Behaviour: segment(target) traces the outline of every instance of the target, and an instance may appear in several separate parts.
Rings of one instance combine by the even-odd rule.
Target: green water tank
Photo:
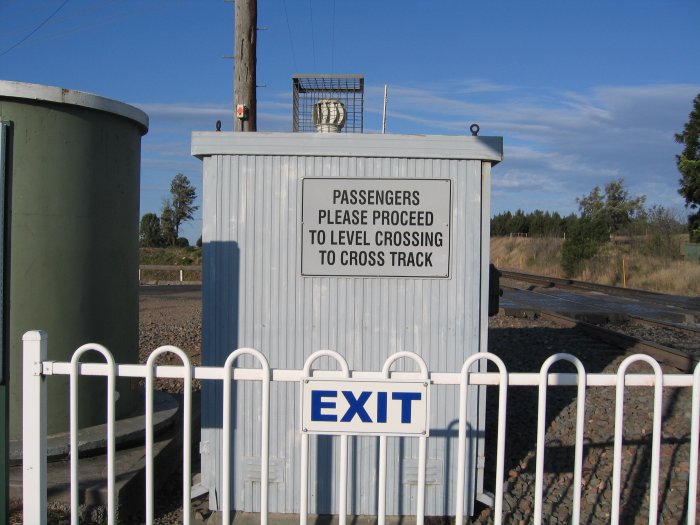
[[[48,333],[48,355],[50,360],[68,361],[76,348],[89,341],[103,344],[112,352],[117,362],[138,363],[138,238],[141,138],[148,130],[148,115],[134,107],[95,95],[56,87],[0,80],[0,120],[10,122],[9,169],[9,339],[10,437],[17,440],[21,435],[21,337],[27,330],[41,329]],[[106,417],[105,380],[100,378],[80,378],[79,422],[80,428],[102,423]],[[48,381],[48,434],[67,432],[69,421],[69,383],[67,377],[55,377]],[[118,386],[117,417],[133,413],[138,397],[137,385],[120,379]]]

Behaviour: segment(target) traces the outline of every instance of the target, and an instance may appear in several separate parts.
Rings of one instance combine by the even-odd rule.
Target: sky
[[[675,157],[682,149],[672,137],[683,128],[700,87],[700,0],[557,0],[444,1],[390,0],[258,0],[258,131],[292,131],[292,74],[364,74],[364,132],[380,133],[384,86],[388,89],[387,133],[445,135],[468,135],[471,123],[479,123],[480,135],[504,137],[504,160],[493,169],[492,212],[544,210],[566,214],[578,211],[576,198],[621,177],[631,196],[647,195],[647,205],[659,204],[685,217],[684,202],[679,195]],[[0,0],[0,79],[50,85],[92,93],[134,105],[149,114],[150,128],[142,140],[141,213],[160,213],[172,177],[183,172],[198,190],[197,204],[201,206],[202,164],[189,153],[192,131],[213,131],[219,119],[225,131],[233,128],[233,60],[224,57],[233,55],[234,4],[219,0]],[[201,234],[201,207],[181,231],[193,244]]]

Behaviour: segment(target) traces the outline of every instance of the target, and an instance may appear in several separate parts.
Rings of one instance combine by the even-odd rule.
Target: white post
[[[388,92],[388,88],[386,84],[384,87],[383,112],[382,121],[382,134],[385,134],[386,130],[386,122],[387,110]]]
[[[182,269],[180,270],[179,271],[180,282],[183,282],[183,270]]]
[[[694,368],[691,413],[691,430],[690,453],[688,512],[687,524],[695,521],[697,505],[698,465],[698,447],[700,440],[700,363]]]
[[[23,335],[23,406],[22,410],[23,428],[23,522],[41,525],[47,525],[47,497],[46,430],[47,425],[46,388],[45,379],[42,373],[42,362],[47,359],[47,334],[42,331],[29,331]]]

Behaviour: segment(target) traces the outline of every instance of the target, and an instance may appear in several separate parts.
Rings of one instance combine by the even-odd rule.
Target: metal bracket
[[[46,376],[53,375],[53,369],[54,361],[46,361],[42,362],[38,362],[34,364],[36,368],[32,375],[36,376],[40,376],[41,375]]]
[[[476,495],[476,500],[488,506],[493,507],[495,506],[495,497],[493,493],[488,491],[481,492]]]

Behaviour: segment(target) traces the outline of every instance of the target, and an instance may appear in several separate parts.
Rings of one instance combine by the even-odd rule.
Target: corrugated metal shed
[[[345,356],[352,370],[380,370],[388,355],[406,349],[422,356],[431,371],[459,371],[466,357],[486,347],[487,324],[490,194],[490,166],[502,159],[502,138],[484,137],[195,132],[192,141],[192,153],[204,162],[203,219],[203,364],[220,366],[233,348],[254,347],[266,355],[272,368],[299,369],[313,351],[329,348]],[[302,276],[302,235],[303,183],[304,178],[335,178],[345,182],[363,178],[372,188],[385,188],[385,180],[450,180],[449,276],[437,277]],[[295,513],[299,511],[299,460],[298,385],[273,384],[271,399],[270,512]],[[458,402],[456,389],[433,388],[427,476],[426,514],[443,515],[454,513],[454,497],[449,487],[455,470]],[[234,433],[232,507],[242,511],[257,511],[259,488],[259,428],[252,423],[259,415],[256,386],[239,386],[236,392],[237,413]],[[369,515],[376,513],[377,437],[350,438],[349,513]],[[409,514],[415,509],[417,444],[407,438],[390,438],[388,486],[396,488],[386,501],[389,515]],[[203,387],[202,480],[210,489],[210,507],[218,508],[220,481],[221,389],[211,384]],[[322,436],[311,440],[310,511],[321,514],[337,513],[334,459],[337,455],[337,438]],[[477,406],[472,406],[472,427],[478,431]]]

